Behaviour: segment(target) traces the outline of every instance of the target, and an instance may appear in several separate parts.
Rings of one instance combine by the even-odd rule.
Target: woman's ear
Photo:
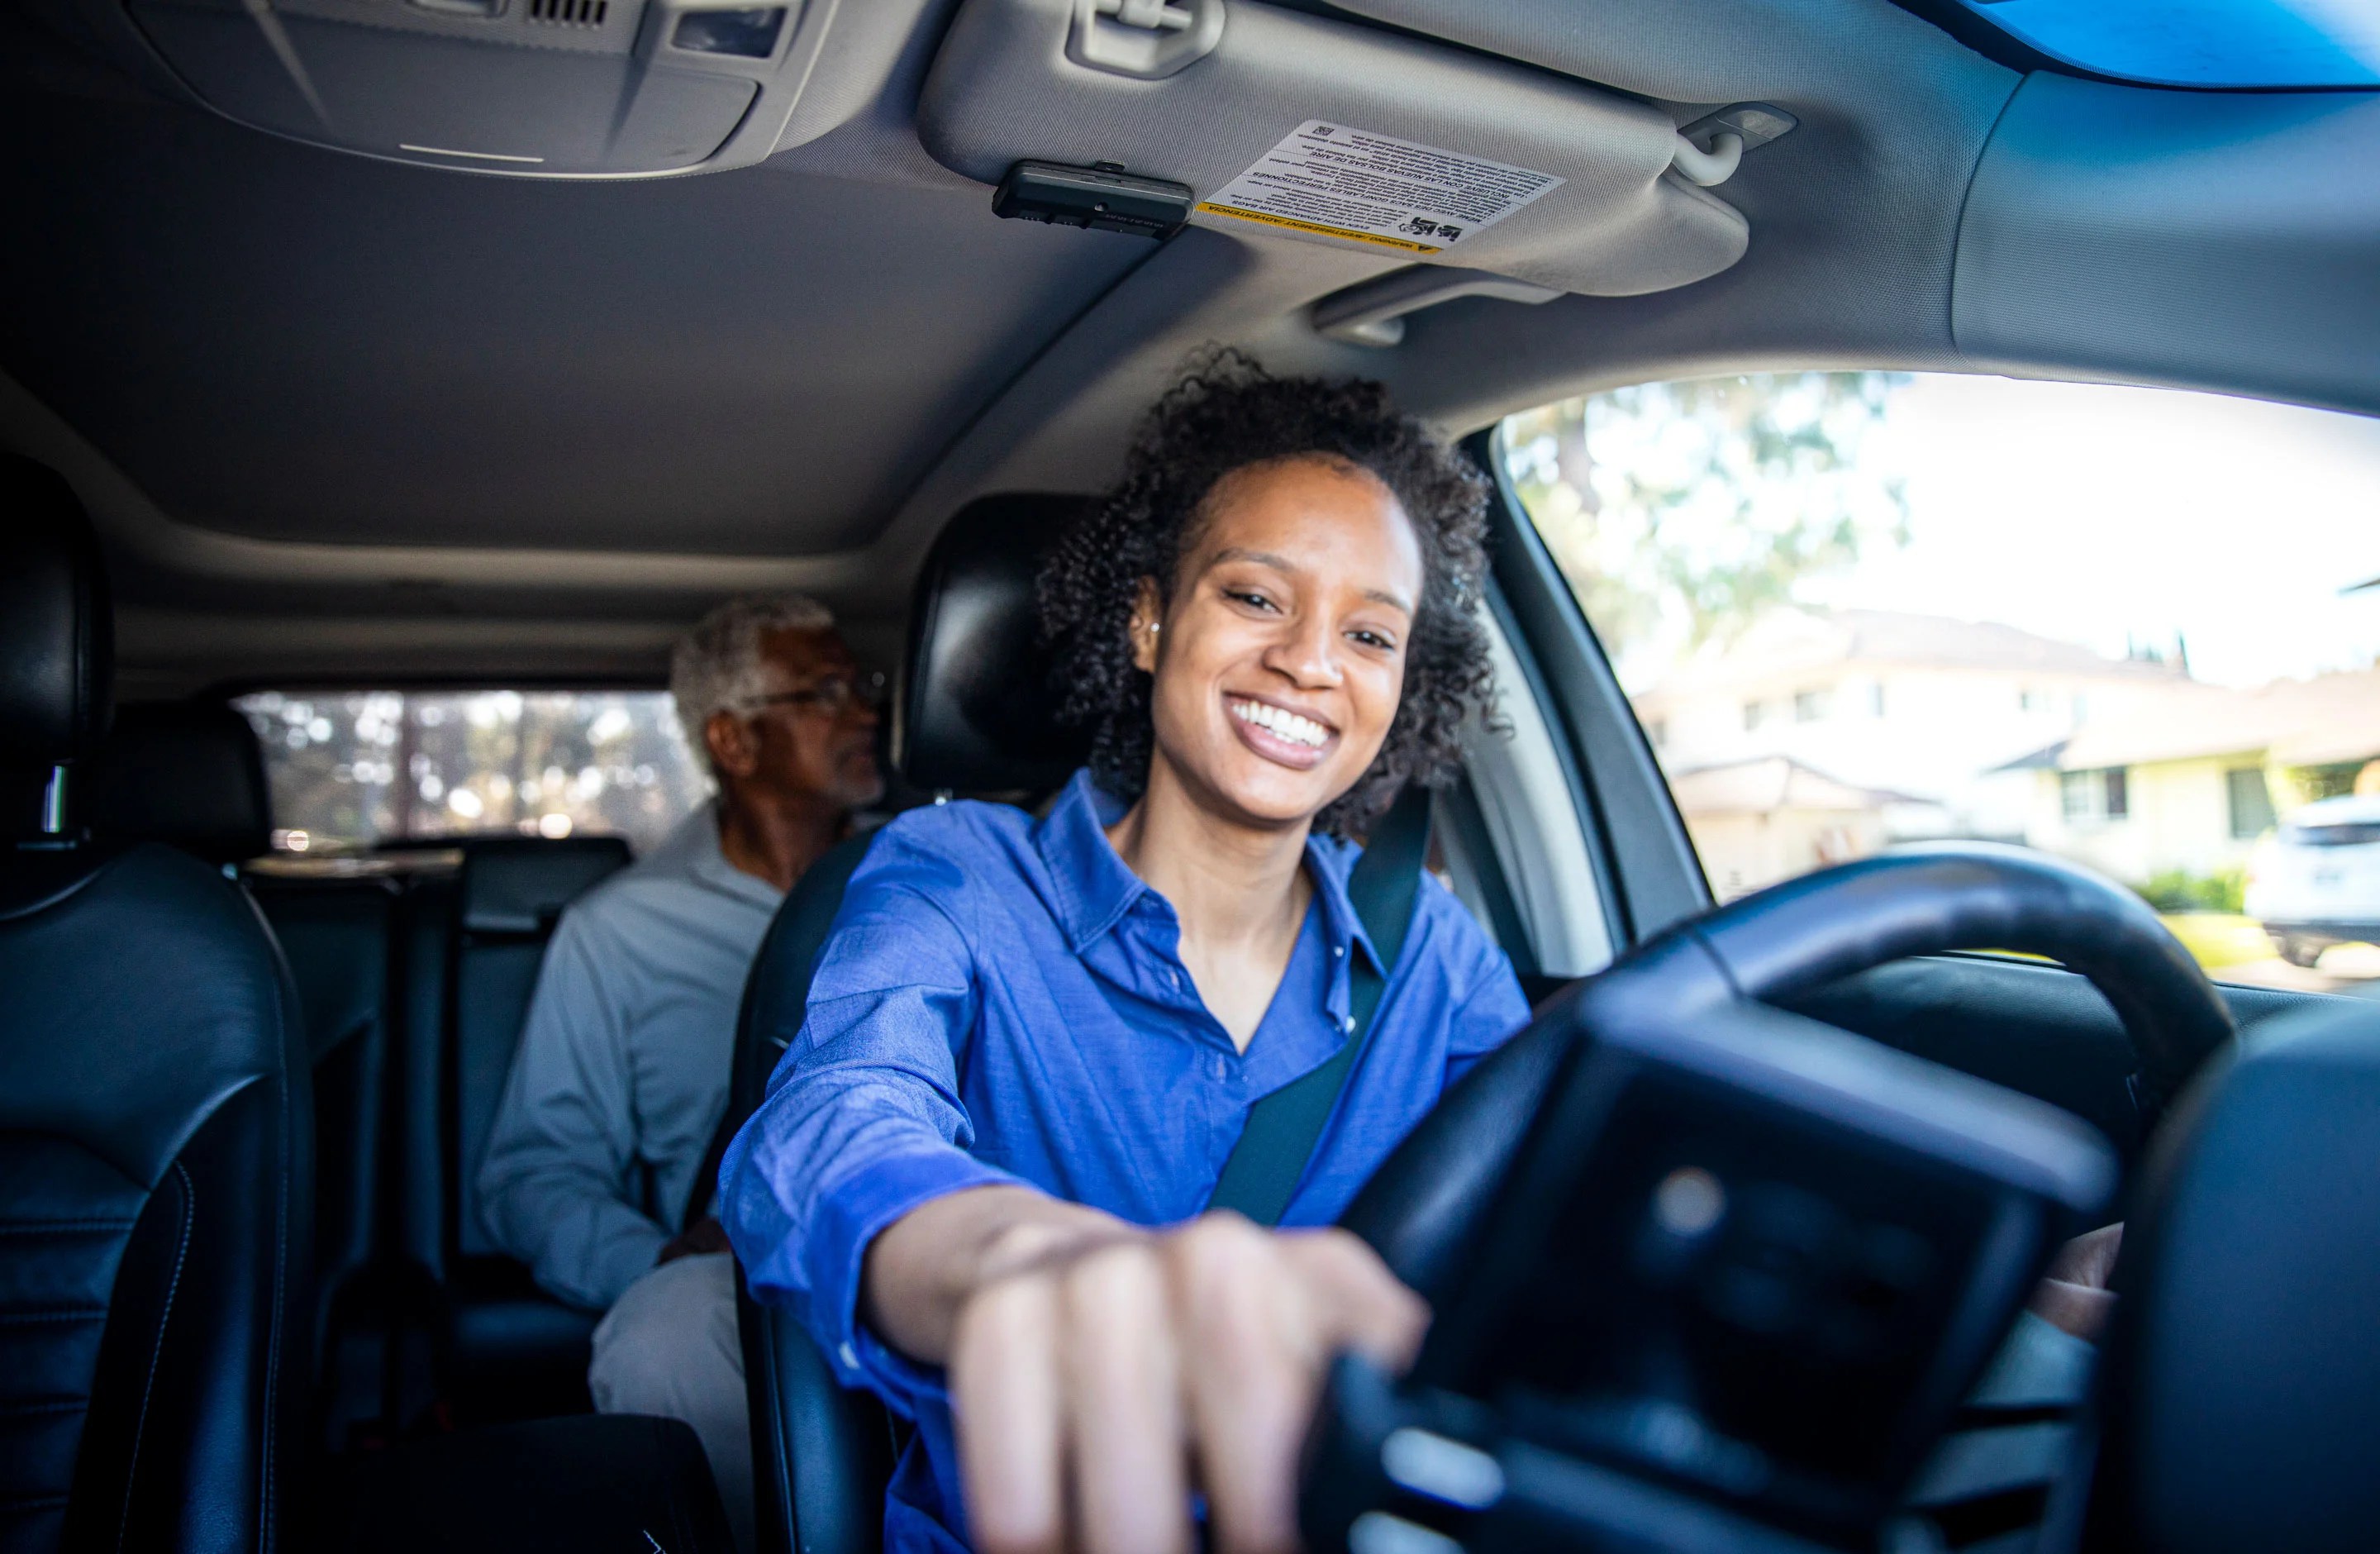
[[[1154,578],[1143,577],[1139,582],[1128,629],[1135,666],[1145,673],[1154,674],[1161,623],[1158,586]]]

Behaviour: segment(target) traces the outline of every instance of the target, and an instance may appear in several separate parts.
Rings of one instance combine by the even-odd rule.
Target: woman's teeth
[[[1331,734],[1325,726],[1301,715],[1261,702],[1233,700],[1228,704],[1232,714],[1243,721],[1263,728],[1278,736],[1292,742],[1318,748],[1326,744]]]

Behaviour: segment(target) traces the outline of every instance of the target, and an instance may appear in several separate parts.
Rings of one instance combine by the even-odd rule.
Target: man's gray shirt
[[[647,857],[599,885],[565,910],[549,948],[477,1181],[482,1220],[497,1243],[528,1265],[540,1284],[565,1301],[606,1309],[646,1270],[682,1221],[711,1135],[723,1113],[736,1018],[747,974],[782,896],[771,885],[728,864],[720,848],[715,807],[706,803]]]

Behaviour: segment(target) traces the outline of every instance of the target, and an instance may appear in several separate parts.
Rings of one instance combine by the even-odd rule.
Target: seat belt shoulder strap
[[[1373,1019],[1409,929],[1428,844],[1429,796],[1426,790],[1408,785],[1377,826],[1350,874],[1347,888],[1350,904],[1381,961],[1378,968],[1356,956],[1350,966],[1351,1034],[1330,1061],[1257,1101],[1208,1199],[1208,1208],[1232,1208],[1260,1225],[1276,1225],[1288,1206],[1370,1036]]]

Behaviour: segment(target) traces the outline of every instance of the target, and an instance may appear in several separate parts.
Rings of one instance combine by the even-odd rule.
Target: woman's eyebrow
[[[1245,562],[1263,565],[1292,576],[1303,576],[1304,569],[1285,558],[1275,553],[1253,551],[1237,547],[1227,547],[1215,554],[1208,564],[1208,569],[1231,562]],[[1415,613],[1412,603],[1394,592],[1379,589],[1366,589],[1362,597],[1397,610],[1410,617]]]

